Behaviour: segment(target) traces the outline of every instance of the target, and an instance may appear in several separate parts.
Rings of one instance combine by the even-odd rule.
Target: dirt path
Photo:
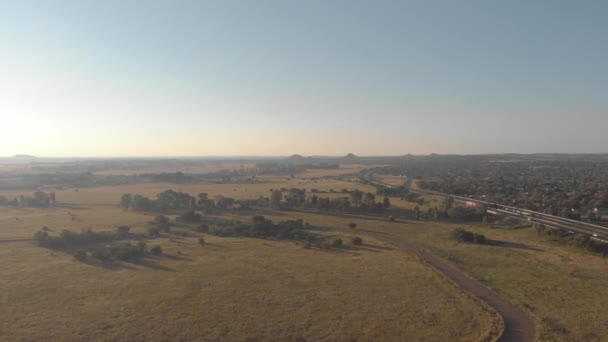
[[[387,242],[409,251],[415,254],[438,271],[448,277],[466,291],[476,296],[494,308],[503,318],[505,325],[505,330],[501,341],[511,341],[526,342],[535,340],[535,327],[533,319],[526,314],[522,309],[505,301],[496,294],[475,280],[469,277],[460,271],[448,265],[437,256],[420,248],[414,244],[403,241],[384,234],[368,231],[363,234],[372,236],[376,239]]]

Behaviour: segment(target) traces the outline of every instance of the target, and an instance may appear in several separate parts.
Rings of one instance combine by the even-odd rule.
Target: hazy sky
[[[340,154],[381,155],[444,153],[545,152],[608,152],[608,1],[376,1],[310,1],[220,1],[50,0],[46,1],[0,0],[0,155],[29,154],[44,156],[162,156]]]

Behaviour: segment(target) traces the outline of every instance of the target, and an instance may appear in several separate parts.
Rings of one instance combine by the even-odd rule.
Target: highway
[[[608,228],[593,224],[552,215],[530,210],[508,206],[496,203],[438,192],[434,191],[418,190],[410,189],[411,192],[434,197],[443,198],[450,196],[457,202],[466,204],[469,203],[482,204],[486,206],[486,211],[491,214],[506,216],[521,220],[546,225],[544,226],[591,237],[592,239],[608,243]],[[366,180],[373,185],[394,188],[394,186],[377,181],[371,177],[367,176]]]

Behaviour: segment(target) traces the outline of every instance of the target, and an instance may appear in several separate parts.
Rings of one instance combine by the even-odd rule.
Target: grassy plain
[[[359,231],[379,232],[392,239],[400,239],[418,244],[438,255],[457,268],[472,276],[503,297],[525,309],[534,317],[537,323],[537,338],[542,341],[604,341],[608,333],[608,314],[605,309],[608,305],[608,260],[577,248],[564,246],[545,235],[538,235],[533,228],[525,226],[511,227],[424,221],[389,222],[376,220],[352,218],[348,220],[357,223]],[[462,228],[483,234],[490,239],[497,245],[483,245],[455,242],[449,234],[454,228]],[[344,219],[311,215],[304,218],[314,224],[319,224],[330,228],[348,230],[343,223]]]
[[[0,243],[0,340],[239,340],[257,341],[306,339],[310,341],[327,340],[392,340],[465,341],[484,340],[499,324],[494,312],[466,294],[413,256],[388,244],[365,237],[363,246],[331,251],[307,249],[296,243],[242,238],[221,238],[193,232],[186,228],[174,228],[171,233],[149,241],[148,245],[161,244],[164,256],[146,258],[140,263],[114,263],[105,265],[79,262],[70,255],[41,248],[29,241]],[[65,228],[76,231],[89,226],[97,231],[112,230],[118,225],[131,225],[133,233],[144,232],[153,216],[119,209],[116,203],[124,192],[138,193],[151,196],[174,185],[164,184],[145,184],[132,186],[57,191],[57,198],[65,207],[46,209],[0,207],[0,240],[27,239],[43,225],[50,226],[52,235]],[[286,179],[282,177],[258,184],[223,184],[182,186],[180,190],[195,194],[201,191],[240,198],[255,198],[268,195],[270,188],[285,187],[304,187],[322,190],[349,188],[372,189],[361,184],[331,180]],[[324,233],[341,235],[347,242],[353,232],[339,231],[350,219],[299,213],[274,212],[267,216],[277,220],[300,217],[320,227],[337,227]],[[233,220],[247,220],[253,213],[227,214]],[[197,244],[197,236],[205,236],[208,245],[202,247]]]

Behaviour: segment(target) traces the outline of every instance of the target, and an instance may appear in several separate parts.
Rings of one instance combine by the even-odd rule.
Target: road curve
[[[501,341],[505,341],[530,342],[535,341],[535,325],[533,320],[525,311],[501,298],[489,289],[460,271],[448,265],[437,256],[429,252],[424,250],[413,244],[382,234],[367,231],[364,235],[370,235],[377,239],[390,243],[417,255],[422,260],[453,281],[463,289],[481,299],[497,311],[503,318],[505,325],[505,329]]]

